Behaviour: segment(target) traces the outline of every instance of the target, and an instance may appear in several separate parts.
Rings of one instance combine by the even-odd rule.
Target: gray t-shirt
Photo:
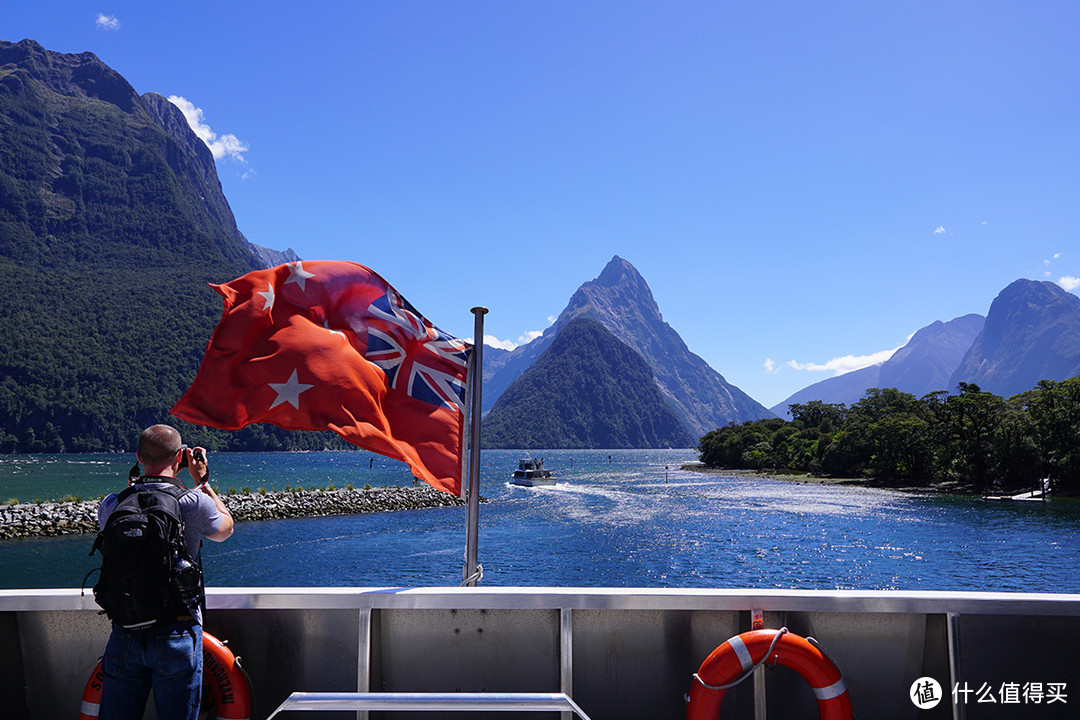
[[[213,500],[206,494],[198,490],[189,490],[178,499],[184,524],[185,543],[190,557],[201,562],[200,555],[202,539],[218,532],[222,522],[222,516]],[[98,507],[98,517],[99,527],[103,530],[107,519],[118,503],[118,493],[112,493],[104,498]],[[162,483],[146,482],[146,487],[151,488],[156,487],[160,488],[167,487],[171,483]],[[197,608],[194,613],[195,621],[202,625],[201,608]]]

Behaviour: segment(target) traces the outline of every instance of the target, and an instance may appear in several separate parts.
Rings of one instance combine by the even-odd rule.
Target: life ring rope
[[[726,690],[743,682],[750,677],[755,669],[765,663],[772,653],[781,636],[789,632],[786,627],[782,627],[777,633],[766,653],[758,662],[754,663],[748,649],[740,636],[733,637],[728,642],[732,647],[740,661],[744,670],[743,674],[729,683],[718,685],[711,685],[703,680],[698,673],[693,673],[693,679],[709,690]]]

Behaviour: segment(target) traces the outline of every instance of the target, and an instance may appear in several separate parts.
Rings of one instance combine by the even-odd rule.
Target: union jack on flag
[[[368,340],[364,357],[384,371],[391,389],[404,392],[414,399],[464,412],[466,387],[463,377],[467,367],[469,346],[465,342],[445,333],[426,322],[392,287],[387,293],[373,302],[368,308],[367,327]]]

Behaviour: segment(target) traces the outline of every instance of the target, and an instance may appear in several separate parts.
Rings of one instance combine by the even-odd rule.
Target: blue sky
[[[241,230],[254,242],[309,258],[356,260],[378,271],[438,326],[462,337],[472,336],[471,306],[487,305],[486,334],[512,344],[544,329],[580,284],[595,277],[616,253],[634,264],[650,285],[666,321],[715,369],[767,407],[838,370],[883,358],[923,325],[973,312],[985,314],[997,293],[1018,277],[1054,281],[1075,292],[1080,280],[1080,93],[1078,88],[1080,9],[1074,2],[528,2],[312,2],[301,5],[246,2],[42,2],[4,8],[0,40],[33,39],[52,51],[95,53],[140,91],[172,96],[201,118],[205,139],[218,146],[218,173]]]

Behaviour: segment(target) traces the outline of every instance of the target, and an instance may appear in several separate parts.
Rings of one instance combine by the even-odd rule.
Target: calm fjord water
[[[485,574],[481,585],[950,590],[990,590],[1080,593],[1080,502],[986,503],[970,498],[945,497],[871,489],[724,477],[680,471],[679,465],[697,460],[693,450],[535,451],[560,478],[555,487],[521,488],[508,483],[520,452],[483,451],[480,493],[490,501],[480,508],[480,558]],[[454,585],[460,583],[465,537],[465,509],[447,509],[244,523],[226,544],[205,543],[203,553],[211,586],[397,586]],[[219,489],[412,484],[404,465],[364,452],[246,453],[212,455],[214,482]],[[89,499],[121,487],[133,458],[127,455],[37,456],[0,456],[0,500],[57,499],[69,494]],[[0,588],[77,587],[98,559],[86,557],[93,537],[76,537],[0,542]]]

